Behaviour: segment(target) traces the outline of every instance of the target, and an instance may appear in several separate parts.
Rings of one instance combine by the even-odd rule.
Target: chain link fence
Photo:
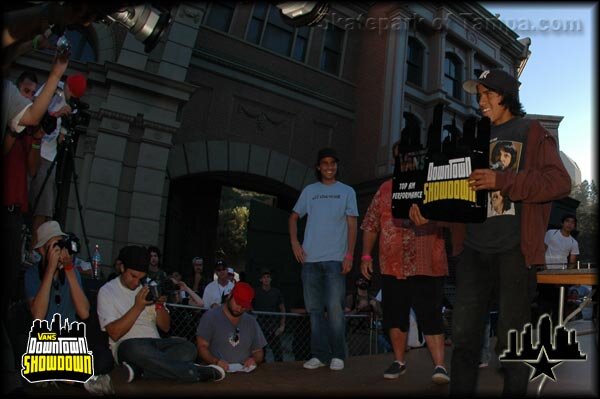
[[[256,318],[263,332],[268,343],[265,354],[266,362],[306,360],[310,359],[310,317],[305,314],[253,311],[248,313]],[[349,314],[344,316],[346,321],[346,331],[347,353],[348,357],[381,353],[387,351],[380,320],[376,320],[373,314]],[[171,318],[171,328],[170,335],[184,337],[196,344],[195,335],[197,326],[200,319],[207,310],[193,306],[167,303]],[[285,327],[282,332],[278,331],[285,316]]]

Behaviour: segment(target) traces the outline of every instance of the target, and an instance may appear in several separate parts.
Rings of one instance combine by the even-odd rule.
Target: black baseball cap
[[[147,248],[140,246],[125,246],[119,253],[119,259],[123,262],[124,268],[143,272],[148,273],[149,258],[149,254]]]
[[[493,69],[491,70],[486,70],[481,73],[478,79],[472,80],[468,80],[463,83],[463,89],[471,94],[477,94],[477,85],[481,84],[493,90],[500,91],[507,94],[512,94],[518,98],[520,82],[514,77],[505,71],[498,69]]]
[[[319,150],[317,158],[317,164],[319,164],[321,159],[322,159],[326,157],[330,157],[334,158],[339,163],[339,159],[336,152],[333,148],[323,148]]]

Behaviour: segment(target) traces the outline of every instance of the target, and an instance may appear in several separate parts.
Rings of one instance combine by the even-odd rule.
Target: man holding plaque
[[[531,322],[531,303],[536,282],[536,265],[545,264],[544,234],[547,228],[551,209],[551,201],[568,196],[571,186],[570,178],[559,156],[557,141],[537,120],[523,118],[525,113],[519,100],[519,81],[503,70],[486,70],[477,79],[464,82],[463,87],[468,93],[477,95],[481,113],[491,121],[490,154],[499,154],[490,160],[490,169],[475,169],[468,178],[470,188],[476,191],[485,190],[491,195],[498,190],[503,198],[512,202],[510,209],[499,212],[489,212],[485,222],[461,224],[453,227],[453,244],[455,253],[462,251],[456,271],[456,296],[453,314],[453,337],[454,348],[452,356],[450,394],[454,396],[471,396],[476,393],[478,365],[486,318],[491,303],[497,301],[499,308],[496,354],[501,355],[507,347],[508,332],[511,328],[521,332],[525,324]],[[504,362],[504,396],[524,396],[527,390],[530,369],[523,362]],[[502,157],[501,150],[509,154]]]

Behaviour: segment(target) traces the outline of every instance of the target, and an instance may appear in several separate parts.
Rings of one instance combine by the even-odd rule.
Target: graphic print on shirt
[[[502,171],[511,170],[518,171],[520,162],[522,155],[523,143],[509,140],[500,140],[496,139],[491,141],[490,146],[490,169]],[[508,197],[504,197],[499,190],[488,193],[488,209],[487,218],[503,215],[515,215],[515,205]]]
[[[230,333],[228,337],[228,341],[232,347],[236,347],[240,342],[239,333],[240,332],[239,328],[236,328],[235,331]]]

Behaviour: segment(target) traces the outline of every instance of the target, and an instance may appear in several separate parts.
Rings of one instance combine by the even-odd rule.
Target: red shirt
[[[405,279],[411,276],[443,276],[448,275],[448,265],[444,239],[441,226],[433,222],[417,227],[407,219],[395,219],[392,215],[391,199],[392,195],[392,179],[383,183],[375,195],[368,209],[361,226],[362,230],[379,233],[379,253],[380,269],[382,274],[394,276],[398,279]]]
[[[17,137],[13,146],[9,152],[3,158],[3,206],[15,205],[20,207],[22,213],[28,212],[28,192],[27,169],[27,161],[28,153],[31,148],[33,138],[29,135],[23,133]]]

